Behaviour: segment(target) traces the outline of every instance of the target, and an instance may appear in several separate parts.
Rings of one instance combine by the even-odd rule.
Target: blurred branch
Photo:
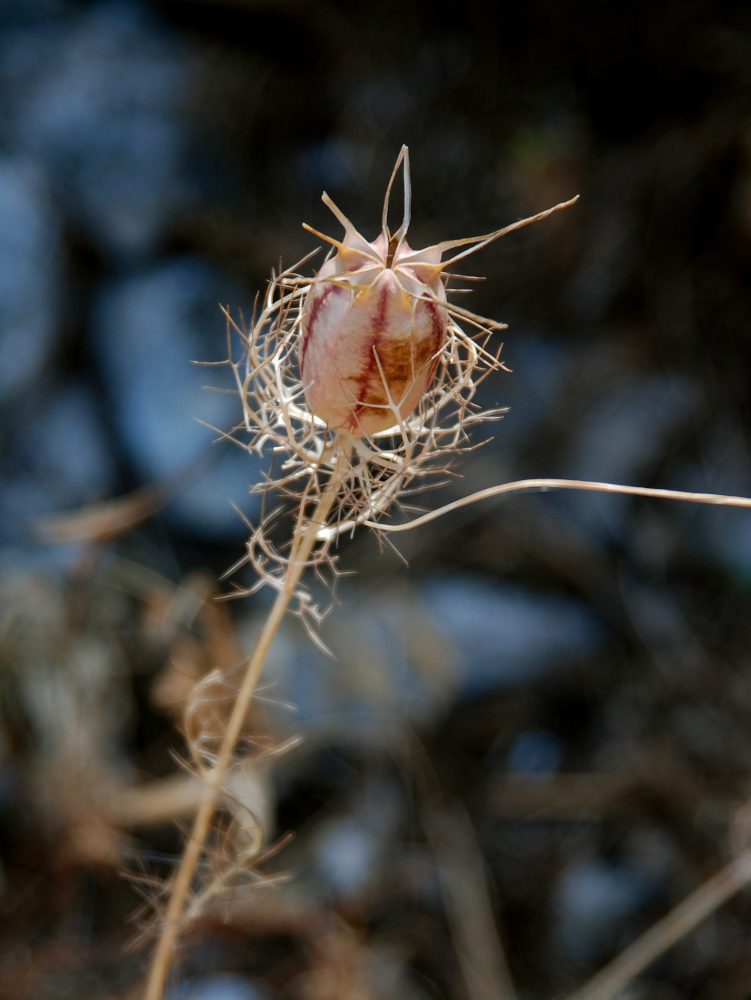
[[[167,490],[159,486],[148,486],[125,496],[97,502],[69,512],[48,514],[37,519],[34,525],[34,533],[40,541],[51,544],[96,543],[110,540],[129,531],[155,514],[168,502]]]
[[[739,891],[751,884],[751,849],[745,851],[703,884],[630,945],[580,989],[569,996],[568,1000],[612,1000],[623,988],[666,951],[697,927],[704,920]]]
[[[473,1000],[516,1000],[516,994],[494,918],[479,846],[468,816],[458,804],[438,810],[427,811],[424,821],[435,856],[448,919],[469,997]]]

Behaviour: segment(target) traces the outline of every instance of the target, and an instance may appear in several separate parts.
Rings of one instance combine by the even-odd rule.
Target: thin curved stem
[[[347,462],[346,452],[341,447],[337,464],[307,521],[298,522],[285,578],[257,640],[236,698],[214,767],[206,777],[209,789],[195,817],[192,829],[173,882],[161,932],[153,957],[144,993],[144,1000],[161,1000],[174,953],[186,904],[194,876],[204,849],[212,818],[217,808],[228,769],[231,764],[267,653],[284,616],[315,544],[340,491]]]
[[[367,521],[363,523],[382,532],[399,532],[419,527],[451,512],[484,500],[504,495],[555,490],[574,490],[638,496],[724,506],[751,508],[751,498],[747,497],[709,493],[702,493],[615,484],[603,482],[547,478],[514,481],[490,487],[461,498],[409,521],[399,524],[389,524]]]

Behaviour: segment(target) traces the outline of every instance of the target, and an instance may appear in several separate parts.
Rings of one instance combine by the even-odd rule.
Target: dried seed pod
[[[408,150],[402,146],[386,191],[380,236],[369,243],[325,193],[322,199],[345,229],[341,242],[304,225],[304,227],[336,248],[311,283],[303,303],[299,339],[299,360],[306,401],[311,412],[333,431],[363,437],[392,429],[399,431],[432,385],[452,317],[464,318],[481,331],[504,327],[448,303],[443,278],[449,266],[509,232],[544,218],[574,203],[578,197],[485,235],[442,242],[415,252],[407,242],[411,197]],[[401,165],[404,174],[404,213],[401,227],[392,235],[387,224],[390,193]],[[464,246],[448,260],[442,260],[443,253]]]
[[[345,228],[342,242],[315,233],[334,245],[336,252],[325,261],[310,287],[303,306],[299,350],[300,364],[308,407],[332,429],[360,437],[394,427],[412,413],[433,381],[441,349],[445,341],[448,317],[439,246],[413,252],[406,239],[410,216],[410,184],[407,148],[401,148],[385,197],[381,234],[369,243],[324,193],[323,200]],[[387,221],[390,192],[401,164],[404,172],[404,217],[399,230],[391,235]]]

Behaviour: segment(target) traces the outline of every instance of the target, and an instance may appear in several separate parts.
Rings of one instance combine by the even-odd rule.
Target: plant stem
[[[284,580],[258,638],[237,695],[214,767],[206,776],[209,790],[196,815],[193,826],[173,882],[160,936],[157,943],[145,988],[143,1000],[161,1000],[174,954],[183,914],[190,889],[221,794],[223,784],[243,728],[268,650],[287,610],[316,541],[319,529],[324,525],[339,492],[347,464],[347,454],[340,445],[336,465],[307,522],[298,522]]]
[[[506,495],[557,490],[585,491],[679,501],[731,507],[751,508],[751,497],[624,485],[604,482],[545,478],[534,478],[498,484],[465,496],[403,523],[387,524],[364,520],[363,524],[387,533],[406,531],[422,526],[451,512],[484,500]]]

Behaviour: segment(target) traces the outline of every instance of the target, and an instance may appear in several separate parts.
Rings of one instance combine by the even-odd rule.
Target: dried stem
[[[441,809],[428,810],[425,818],[427,831],[435,854],[446,913],[455,943],[455,949],[466,987],[467,996],[474,1000],[518,1000],[496,924],[479,846],[469,816],[457,802]]]
[[[233,759],[267,653],[303,574],[314,546],[342,487],[349,465],[347,451],[340,446],[336,463],[311,515],[304,521],[298,521],[284,579],[250,657],[214,766],[206,773],[207,793],[196,815],[188,842],[171,886],[169,899],[160,936],[154,954],[144,994],[144,1000],[160,1000],[163,994],[195,873],[204,850],[213,817],[221,797],[226,776]]]
[[[484,500],[506,495],[555,490],[569,490],[599,492],[622,495],[628,495],[732,507],[751,508],[751,497],[747,497],[625,485],[602,482],[548,478],[540,478],[515,481],[490,487],[461,498],[409,521],[399,524],[386,524],[367,521],[363,523],[382,532],[400,532],[422,526],[448,513]]]

